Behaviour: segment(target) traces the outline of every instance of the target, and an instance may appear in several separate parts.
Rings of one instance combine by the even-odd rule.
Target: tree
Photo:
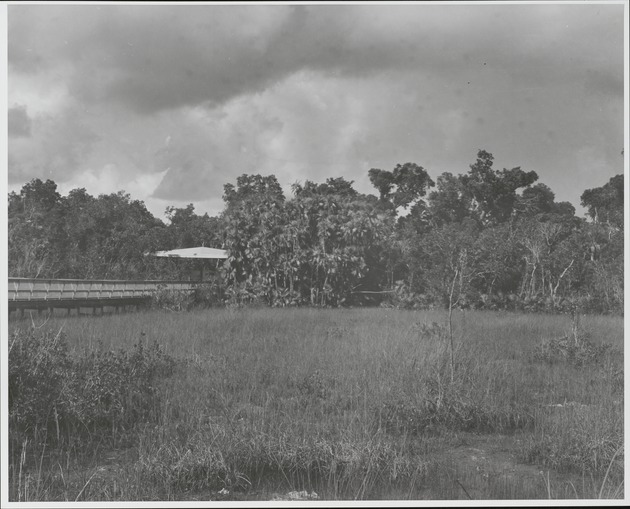
[[[462,181],[461,175],[457,177],[448,172],[445,172],[437,178],[437,188],[429,194],[429,214],[431,222],[436,226],[452,223],[458,223],[462,221],[467,217],[472,217],[471,198]]]
[[[518,205],[517,204],[518,211],[530,216],[540,213],[552,212],[555,201],[555,195],[549,187],[542,183],[539,183],[524,190],[521,196],[517,201]]]
[[[426,294],[435,302],[445,307],[449,304],[451,284],[455,273],[459,278],[457,286],[459,290],[456,299],[463,303],[470,300],[467,295],[470,285],[472,270],[476,265],[475,243],[480,231],[479,227],[472,219],[466,219],[460,223],[451,223],[431,230],[424,235],[416,237],[413,248],[409,253],[410,263],[415,269],[416,276],[415,290],[421,293]],[[463,252],[466,258],[461,258]]]
[[[496,226],[485,228],[481,230],[475,242],[475,250],[478,254],[477,263],[478,274],[472,285],[476,294],[473,298],[480,305],[494,305],[505,306],[505,296],[509,296],[517,293],[522,272],[521,268],[522,254],[518,242],[518,230],[510,221]]]
[[[243,174],[237,178],[236,188],[232,183],[224,184],[224,192],[223,199],[226,204],[226,212],[244,204],[251,207],[256,205],[256,203],[271,200],[279,202],[284,202],[284,195],[281,187],[274,175],[264,176]]]
[[[471,165],[469,173],[460,177],[462,185],[470,199],[471,207],[479,221],[483,224],[497,224],[505,221],[510,218],[517,198],[516,190],[530,185],[538,179],[537,173],[533,171],[525,172],[519,167],[498,171],[492,170],[493,160],[493,155],[481,149],[477,155],[477,161]]]
[[[291,225],[300,232],[298,257],[301,269],[302,280],[306,283],[302,291],[310,292],[310,302],[322,305],[338,305],[346,303],[353,290],[366,283],[365,279],[371,271],[367,261],[374,262],[379,257],[380,249],[393,223],[393,217],[381,211],[363,199],[348,200],[342,195],[330,195],[325,197],[296,198],[292,203]]]
[[[224,276],[229,283],[236,285],[249,281],[250,285],[255,283],[265,288],[256,290],[268,297],[269,284],[270,278],[277,277],[270,262],[275,253],[274,245],[277,245],[276,234],[282,231],[282,226],[286,221],[283,213],[285,200],[284,195],[275,175],[264,176],[243,174],[237,178],[236,186],[230,183],[224,185],[224,193],[223,198],[226,205],[221,217],[223,228],[223,243],[228,252],[228,258],[223,266]]]
[[[164,228],[163,222],[155,219],[141,201],[132,201],[127,193],[121,192],[95,198],[87,193],[85,189],[72,189],[66,197],[61,197],[56,191],[56,184],[50,180],[45,183],[35,180],[24,186],[20,195],[10,196],[9,215],[10,230],[9,239],[9,262],[11,275],[30,277],[97,278],[136,278],[148,276],[152,260],[143,256],[148,247],[148,240]]]
[[[581,196],[581,204],[588,209],[588,214],[594,222],[602,222],[618,228],[623,228],[624,221],[623,217],[624,203],[624,177],[622,173],[613,177],[603,186],[596,188],[585,190]]]
[[[518,196],[514,207],[517,214],[522,217],[530,217],[539,214],[556,214],[570,216],[575,216],[575,208],[568,202],[556,202],[554,193],[548,186],[542,183],[539,183],[523,190],[522,195]]]
[[[76,278],[82,277],[83,269],[90,263],[87,259],[87,253],[96,228],[91,216],[91,210],[96,199],[83,188],[78,188],[70,191],[66,197],[62,198],[61,205],[64,227],[63,235],[65,244],[63,273],[65,277]]]
[[[569,293],[573,274],[577,266],[577,260],[580,256],[580,248],[574,242],[574,234],[579,230],[580,219],[565,216],[539,214],[521,221],[518,226],[518,242],[523,250],[523,259],[524,263],[519,296],[527,304],[531,301],[536,303],[548,298],[547,307],[556,307],[559,303],[560,297]]]
[[[337,178],[328,178],[324,184],[317,184],[308,180],[302,185],[296,183],[292,185],[293,194],[297,197],[304,198],[317,195],[320,196],[326,196],[335,195],[341,197],[353,199],[358,196],[358,192],[352,187],[353,181],[347,181],[342,177]]]
[[[74,225],[77,229],[69,229],[67,233],[72,240],[79,233],[86,236],[84,246],[81,251],[82,263],[78,266],[69,268],[75,273],[80,273],[75,277],[115,279],[138,278],[147,276],[147,263],[153,263],[150,259],[145,258],[144,253],[151,250],[153,246],[148,244],[149,232],[156,228],[161,229],[165,226],[149,212],[142,201],[132,200],[129,194],[122,191],[116,193],[102,194],[85,204],[79,223],[67,222],[70,226]],[[66,213],[73,216],[74,210],[69,206]]]
[[[528,187],[539,178],[534,171],[525,172],[519,167],[497,171],[492,168],[494,157],[484,150],[479,150],[475,164],[470,165],[469,173],[455,176],[447,171],[437,178],[437,188],[429,194],[427,216],[432,224],[438,227],[448,223],[460,222],[469,217],[485,227],[500,224],[510,219],[515,211],[530,205],[542,204],[544,206],[549,198],[546,186],[539,187],[531,191]],[[524,197],[518,197],[517,190],[524,188]]]
[[[178,208],[171,206],[167,207],[166,211],[166,216],[170,223],[167,228],[170,235],[170,244],[167,248],[184,248],[200,246],[217,247],[222,245],[222,229],[219,218],[214,217],[210,217],[207,213],[201,216],[195,213],[194,205],[192,203],[183,208]]]
[[[60,244],[61,236],[59,231],[62,224],[59,215],[59,204],[60,196],[55,181],[49,180],[43,182],[39,179],[33,179],[22,187],[19,195],[14,192],[9,194],[8,207],[8,240],[9,272],[12,276],[21,277],[53,277],[60,272],[60,258],[63,253]]]
[[[359,196],[344,179],[330,179],[324,184],[307,183],[293,186],[295,196],[289,201],[278,200],[276,195],[251,196],[241,201],[238,207],[227,208],[224,214],[226,246],[229,256],[225,264],[226,278],[236,291],[248,298],[260,298],[273,305],[284,305],[288,303],[310,303],[316,305],[342,305],[367,272],[367,258],[386,231],[384,215]]]
[[[379,192],[381,201],[390,203],[395,209],[402,207],[406,207],[415,202],[426,194],[427,188],[432,187],[434,183],[424,168],[414,163],[406,163],[402,165],[397,164],[392,172],[373,168],[369,170],[368,174],[371,183]]]
[[[10,212],[23,212],[27,210],[37,210],[43,212],[47,212],[53,209],[59,202],[60,196],[57,190],[57,184],[53,181],[49,179],[43,182],[38,178],[35,178],[23,186],[20,192],[19,200],[14,199],[18,197],[13,193],[13,200],[9,199],[10,206],[18,207]]]

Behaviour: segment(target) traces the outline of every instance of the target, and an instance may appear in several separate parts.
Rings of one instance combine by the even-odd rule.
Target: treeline
[[[589,219],[576,218],[574,206],[567,202],[557,202],[551,189],[538,181],[537,173],[517,168],[494,170],[492,154],[482,150],[465,174],[442,173],[434,183],[424,168],[410,162],[390,170],[370,169],[369,178],[378,194],[359,194],[344,177],[328,179],[325,183],[306,182],[292,185],[292,197],[286,198],[275,176],[243,175],[224,186],[224,211],[217,217],[196,214],[192,205],[182,208],[167,207],[167,224],[153,216],[143,204],[123,192],[95,197],[78,188],[61,197],[53,181],[32,180],[17,193],[9,193],[9,276],[20,277],[112,279],[178,279],[186,276],[192,264],[145,255],[154,251],[203,245],[227,249],[229,255],[215,281],[225,302],[239,303],[258,302],[273,306],[302,305],[334,306],[382,303],[408,308],[450,305],[479,308],[560,311],[579,307],[586,312],[623,312],[623,173],[612,178],[604,186],[584,191],[581,198]]]

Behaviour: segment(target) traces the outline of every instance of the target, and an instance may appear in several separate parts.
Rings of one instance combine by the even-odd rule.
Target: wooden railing
[[[192,291],[197,283],[191,281],[127,280],[95,280],[10,278],[8,279],[8,298],[10,310],[36,308],[34,309],[63,307],[117,305],[132,304],[139,301],[148,299],[153,294],[160,289],[165,289],[183,291]]]
[[[194,289],[194,283],[187,281],[153,281],[131,280],[90,280],[9,278],[9,302],[15,301],[85,299],[130,298],[148,296],[157,291],[158,287],[176,290],[190,290]]]

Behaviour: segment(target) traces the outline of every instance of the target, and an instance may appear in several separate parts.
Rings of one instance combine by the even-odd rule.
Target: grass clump
[[[309,435],[296,434],[288,428],[265,432],[245,426],[233,428],[215,424],[206,427],[179,447],[155,447],[156,440],[150,432],[143,438],[138,466],[142,478],[161,492],[161,497],[170,498],[176,493],[191,492],[209,492],[215,494],[223,489],[235,494],[263,490],[273,485],[282,491],[303,490],[325,493],[326,498],[355,499],[377,498],[384,485],[409,482],[414,478],[419,481],[428,472],[428,464],[420,458],[407,455],[395,442],[378,435],[368,438],[320,430]]]
[[[111,351],[100,348],[70,353],[63,330],[41,330],[33,327],[28,329],[16,329],[10,338],[8,387],[9,391],[9,457],[14,476],[18,481],[18,492],[21,488],[19,481],[24,474],[46,461],[58,461],[60,457],[107,443],[109,447],[118,447],[131,442],[134,428],[140,424],[156,421],[160,411],[160,396],[159,385],[163,379],[172,375],[175,367],[174,360],[156,344],[148,348],[139,343],[128,350]],[[34,459],[25,453],[29,451],[40,451],[41,457]],[[25,493],[13,493],[19,500]]]
[[[163,352],[157,343],[148,348],[137,342],[130,350],[109,351],[99,347],[79,353],[69,354],[64,332],[31,328],[26,330],[16,329],[11,339],[9,355],[9,405],[10,427],[13,437],[20,440],[39,432],[38,439],[58,443],[97,436],[113,438],[117,432],[126,430],[138,423],[155,419],[159,405],[158,381],[173,374],[175,361]]]
[[[10,364],[14,389],[10,427],[14,461],[10,475],[13,499],[166,500],[271,500],[276,493],[317,492],[319,499],[365,499],[536,498],[567,495],[567,482],[551,474],[543,484],[539,469],[566,471],[583,497],[593,490],[579,489],[580,476],[590,476],[598,494],[602,477],[612,489],[601,494],[618,497],[623,421],[623,359],[613,352],[623,342],[623,322],[611,317],[588,317],[583,320],[598,334],[588,340],[596,346],[598,337],[615,342],[595,363],[549,362],[534,355],[540,337],[560,337],[567,318],[472,311],[453,316],[455,347],[452,365],[443,314],[391,309],[230,309],[180,313],[154,312],[49,322],[53,332],[13,330]],[[71,440],[95,447],[74,447],[75,466],[62,460]],[[134,346],[139,337],[159,343],[161,347]],[[49,491],[32,491],[30,475]],[[92,454],[81,463],[79,455]]]
[[[556,399],[543,401],[536,413],[536,424],[534,432],[525,442],[519,453],[522,460],[543,465],[561,472],[572,472],[619,484],[623,479],[623,445],[624,441],[623,406],[623,350],[606,342],[597,342],[587,331],[574,329],[573,334],[567,334],[559,339],[544,341],[536,348],[533,359],[547,368],[539,372],[551,382],[549,375],[555,373]]]
[[[19,442],[37,430],[46,429],[50,426],[52,430],[58,421],[58,413],[64,388],[67,384],[72,362],[68,355],[64,336],[61,331],[54,333],[50,330],[39,334],[34,328],[28,331],[16,330],[12,336],[9,345],[9,369],[8,386],[10,429],[14,438]]]
[[[414,392],[405,392],[389,399],[377,410],[379,421],[387,432],[398,434],[420,434],[458,431],[488,433],[509,433],[519,430],[533,429],[534,417],[528,405],[509,389],[514,386],[508,371],[498,371],[497,365],[481,366],[467,360],[461,360],[455,364],[455,372],[452,378],[446,361],[439,367],[430,368],[422,375],[418,374],[419,388]]]
[[[623,410],[623,402],[615,397],[612,388],[608,384],[608,396],[603,390],[596,387],[598,383],[604,385],[601,380],[592,379],[591,387],[600,395],[599,401],[592,400],[587,403],[575,401],[566,401],[562,403],[545,405],[537,411],[535,431],[524,442],[519,454],[521,459],[529,463],[535,463],[562,472],[570,472],[600,478],[606,477],[613,482],[623,481],[623,445],[624,441]]]
[[[585,333],[578,336],[572,337],[568,334],[562,337],[549,339],[543,341],[539,344],[534,353],[534,359],[552,364],[558,362],[566,362],[575,366],[583,366],[600,363],[612,347],[611,343],[605,343],[597,345],[590,341],[588,335]]]

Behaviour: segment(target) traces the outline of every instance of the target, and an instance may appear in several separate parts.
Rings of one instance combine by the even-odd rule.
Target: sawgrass
[[[305,492],[323,499],[464,499],[617,498],[623,495],[623,318],[583,316],[581,323],[592,344],[611,344],[602,357],[578,367],[560,358],[546,359],[536,355],[543,343],[567,334],[572,325],[570,317],[490,312],[458,312],[455,317],[455,367],[451,377],[444,312],[383,309],[232,309],[180,313],[155,311],[90,317],[52,318],[41,327],[65,333],[70,355],[79,356],[98,348],[113,350],[157,343],[175,362],[174,374],[159,381],[159,412],[151,422],[136,422],[127,447],[105,440],[90,454],[45,451],[34,441],[22,443],[14,453],[10,471],[11,500],[268,500],[276,493]],[[470,437],[490,443],[497,437],[508,437],[512,454],[541,475],[522,479],[496,471],[481,473],[472,462],[455,461],[451,453]],[[28,327],[30,321],[14,320],[11,329]]]

